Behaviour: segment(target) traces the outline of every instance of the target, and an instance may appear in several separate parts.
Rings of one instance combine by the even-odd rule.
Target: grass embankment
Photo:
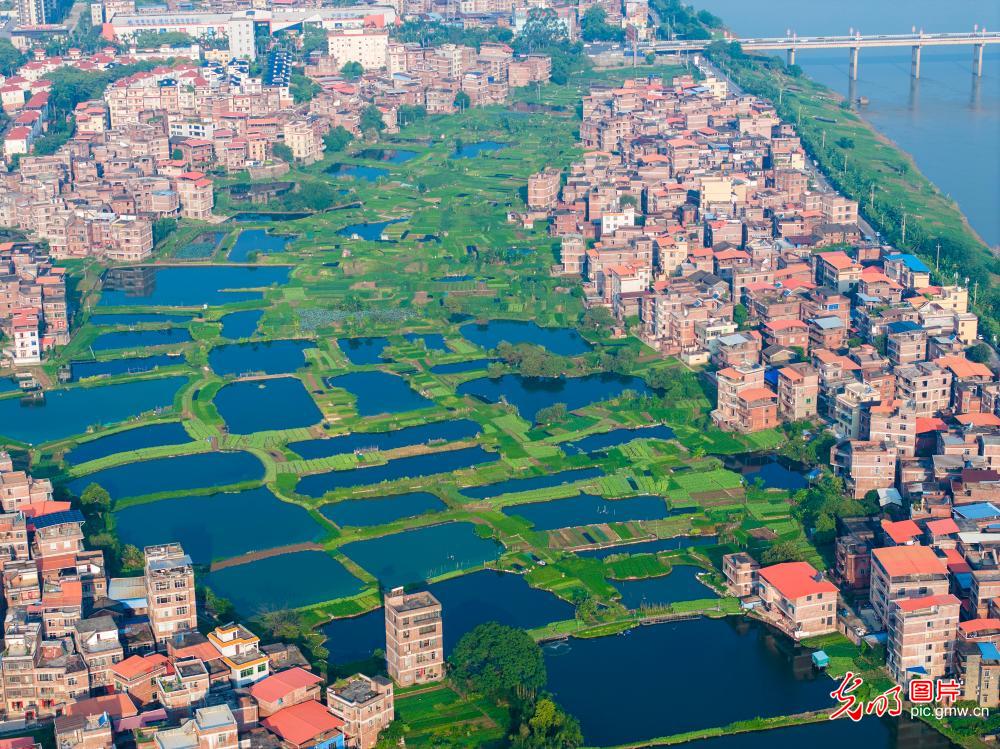
[[[781,119],[794,124],[806,150],[838,190],[859,202],[860,211],[889,244],[918,255],[934,270],[938,243],[941,247],[940,270],[933,274],[935,281],[952,284],[953,274],[978,281],[978,302],[975,309],[981,320],[981,331],[987,339],[1000,329],[1000,260],[972,229],[958,206],[920,172],[912,158],[879,133],[836,92],[805,77],[792,75],[779,58],[743,55],[737,48],[722,44],[708,52],[710,58],[748,92],[772,100]]]

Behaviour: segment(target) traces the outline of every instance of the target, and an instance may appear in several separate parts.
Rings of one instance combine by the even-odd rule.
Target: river
[[[796,60],[808,76],[846,96],[869,98],[860,113],[880,131],[912,156],[923,173],[957,202],[976,231],[990,246],[1000,246],[1000,103],[1000,45],[986,45],[982,79],[972,76],[972,48],[967,46],[923,48],[920,80],[914,82],[910,77],[911,48],[860,50],[858,82],[850,86],[847,50],[798,50]],[[717,14],[738,37],[783,36],[789,28],[799,36],[846,35],[852,28],[864,34],[910,33],[914,26],[928,33],[972,31],[975,24],[993,31],[1000,27],[1000,3],[977,0],[909,0],[905,4],[864,0],[841,0],[829,3],[777,0],[750,2],[743,0],[698,0],[696,7]]]

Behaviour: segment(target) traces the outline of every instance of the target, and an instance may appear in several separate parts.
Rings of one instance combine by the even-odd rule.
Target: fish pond
[[[386,337],[359,337],[357,338],[343,338],[337,339],[337,344],[352,364],[359,365],[379,364],[387,360],[382,357],[383,350],[391,344]]]
[[[446,442],[475,438],[483,429],[478,423],[470,420],[453,420],[420,425],[387,432],[358,432],[335,437],[290,443],[288,447],[301,457],[307,459],[321,458],[343,453],[377,450],[384,451],[410,446],[439,442]]]
[[[390,174],[388,169],[369,166],[340,163],[334,163],[324,171],[328,174],[341,178],[345,178],[360,179],[369,182],[375,182],[383,178],[387,178]]]
[[[204,564],[262,549],[317,540],[324,532],[303,507],[278,500],[265,486],[243,491],[167,499],[130,506],[115,512],[117,532],[123,543],[129,543],[138,547],[175,541],[180,543],[196,564]]]
[[[402,218],[378,222],[362,223],[349,225],[335,232],[340,236],[378,242],[383,241],[391,241],[383,238],[386,228],[391,225],[409,220],[406,217]]]
[[[76,465],[123,452],[128,452],[145,448],[184,444],[192,440],[180,422],[166,422],[122,431],[80,444],[69,451],[63,459],[70,465]]]
[[[473,322],[461,326],[460,332],[469,341],[487,350],[493,350],[503,341],[513,344],[529,343],[542,346],[554,354],[565,356],[576,356],[590,351],[593,347],[573,328],[544,328],[531,321],[494,319],[484,323]]]
[[[519,575],[483,570],[430,585],[426,588],[441,602],[445,612],[443,632],[445,654],[449,655],[463,635],[483,623],[495,621],[508,626],[530,629],[556,621],[573,619],[574,607],[549,593],[531,588]],[[322,628],[331,664],[347,664],[370,657],[375,649],[385,649],[384,609],[380,608],[361,616],[335,620]]]
[[[208,359],[211,367],[218,375],[281,374],[294,372],[306,365],[305,350],[316,347],[315,341],[299,339],[283,340],[260,341],[222,345],[211,349]]]
[[[449,350],[447,346],[443,335],[436,333],[406,333],[403,337],[410,343],[415,344],[422,340],[425,349],[431,351],[448,352]]]
[[[326,517],[339,526],[365,527],[390,523],[402,518],[413,517],[427,513],[440,511],[446,508],[445,503],[439,498],[427,492],[413,492],[402,494],[362,499],[353,499],[323,506],[319,510]]]
[[[90,346],[91,350],[96,351],[143,348],[178,344],[192,341],[190,331],[186,328],[167,328],[152,330],[116,331],[99,335]]]
[[[455,522],[426,527],[369,540],[349,543],[341,547],[343,554],[376,577],[386,588],[416,583],[454,571],[476,567],[497,558],[504,548],[491,539],[484,539],[477,535],[473,523]]]
[[[412,389],[406,380],[397,375],[378,371],[356,372],[324,380],[327,386],[346,390],[356,397],[356,409],[359,416],[371,416],[386,413],[399,413],[433,406],[434,402]]]
[[[253,454],[245,452],[210,452],[134,462],[106,469],[76,478],[68,484],[69,490],[77,497],[92,482],[104,487],[115,501],[130,497],[166,492],[188,491],[196,489],[219,487],[264,479],[264,467]]]
[[[262,431],[282,430],[310,426],[322,421],[322,413],[300,380],[293,377],[280,377],[257,380],[246,380],[230,383],[221,388],[214,398],[215,405],[230,433],[246,435]]]
[[[596,477],[604,473],[597,466],[566,471],[548,475],[519,479],[512,479],[501,482],[479,486],[462,488],[461,492],[464,496],[475,499],[485,499],[508,493],[521,492],[558,486]]]
[[[128,358],[116,358],[97,361],[74,361],[70,363],[71,378],[73,382],[93,377],[110,376],[148,372],[157,370],[158,368],[184,364],[186,359],[180,355],[159,354],[151,356]]]
[[[507,374],[497,378],[484,377],[462,383],[457,389],[458,395],[470,395],[491,403],[506,402],[516,407],[521,416],[527,420],[534,422],[538,411],[556,403],[565,404],[568,410],[572,411],[594,403],[612,399],[629,390],[642,395],[653,391],[640,377],[603,373],[576,377],[528,377],[518,374]]]
[[[91,316],[88,321],[92,324],[100,326],[111,326],[171,323],[184,323],[189,322],[193,319],[193,315],[146,313],[108,313],[106,314],[96,314]]]
[[[205,583],[218,595],[231,601],[242,615],[253,615],[264,612],[305,606],[355,594],[364,588],[364,584],[348,572],[342,564],[324,552],[307,550],[267,558],[210,572],[205,578]]]
[[[230,340],[237,340],[252,337],[256,331],[264,312],[263,310],[248,310],[226,314],[220,318],[222,325],[221,335]]]
[[[328,472],[302,477],[295,491],[310,497],[320,497],[327,493],[338,489],[369,485],[406,478],[418,478],[462,469],[494,461],[500,458],[499,453],[491,453],[478,446],[454,450],[437,452],[391,460],[384,464],[370,467]]]
[[[836,686],[831,679],[811,668],[810,651],[769,630],[766,626],[743,618],[729,617],[722,619],[705,618],[639,627],[624,635],[572,640],[547,645],[543,648],[548,674],[548,689],[568,712],[580,720],[585,742],[594,747],[637,741],[761,717],[796,713],[828,707],[832,702],[830,691]],[[740,690],[740,699],[706,699],[706,695],[718,694],[720,674],[743,675],[753,687]],[[622,687],[642,684],[657,686],[646,690]],[[665,669],[669,663],[669,672],[683,677],[666,678]]]
[[[678,601],[685,601],[714,598],[718,597],[716,593],[698,580],[697,573],[704,571],[700,568],[688,565],[675,565],[669,574],[655,577],[632,580],[615,580],[610,582],[621,594],[621,603],[630,609],[639,609],[645,606],[657,606],[669,604]]]
[[[419,152],[410,150],[400,149],[369,148],[361,150],[355,154],[358,158],[379,161],[396,164],[404,163],[418,156]]]
[[[260,229],[250,229],[241,231],[234,245],[227,255],[230,262],[244,262],[248,261],[252,253],[267,254],[283,252],[287,246],[295,237],[287,235],[271,235],[268,230]]]
[[[169,267],[128,269],[143,272],[141,282],[129,277],[122,279],[111,275],[112,271],[107,272],[99,306],[129,306],[200,307],[204,305],[213,306],[264,298],[260,290],[287,282],[290,270],[289,266],[217,266],[207,265],[194,267]]]
[[[508,144],[494,141],[481,141],[478,142],[460,145],[450,156],[451,159],[460,159],[473,158],[485,153],[494,152],[506,148]]]
[[[536,530],[547,530],[613,522],[660,519],[669,515],[666,504],[662,498],[654,496],[638,496],[624,499],[610,500],[594,495],[582,494],[575,497],[506,507],[502,511],[508,515],[517,515],[531,522]]]
[[[85,433],[89,427],[115,424],[149,411],[172,409],[176,392],[188,381],[183,375],[110,385],[72,388],[46,391],[42,401],[15,398],[0,398],[0,435],[31,444],[37,444]]]

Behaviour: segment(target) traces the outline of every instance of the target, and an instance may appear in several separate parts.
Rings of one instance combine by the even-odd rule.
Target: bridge
[[[982,77],[983,61],[983,51],[986,44],[1000,44],[1000,32],[988,32],[984,29],[964,33],[931,33],[917,32],[909,34],[887,35],[863,35],[859,32],[842,36],[823,36],[801,37],[794,34],[782,37],[766,38],[729,39],[738,42],[746,52],[786,50],[789,65],[795,64],[796,51],[811,49],[848,49],[850,56],[850,78],[857,81],[860,49],[865,48],[911,47],[912,53],[911,72],[914,78],[920,78],[921,54],[923,47],[940,46],[971,46],[973,50],[973,71],[976,76]],[[657,41],[641,48],[646,51],[678,54],[702,51],[715,40],[676,40],[672,41]]]

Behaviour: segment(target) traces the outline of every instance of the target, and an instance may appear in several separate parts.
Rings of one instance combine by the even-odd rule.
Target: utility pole
[[[825,150],[826,131],[824,130],[823,129],[821,136],[821,150]]]
[[[869,204],[870,210],[874,211],[875,182],[870,183],[870,197]]]
[[[936,256],[935,271],[938,272],[939,270],[939,266],[941,246],[940,241],[936,245]]]
[[[974,282],[973,293],[973,306],[975,306],[977,302],[978,280],[977,278]]]
[[[902,213],[901,234],[901,244],[905,244],[906,240],[906,213],[904,212]],[[901,207],[902,210],[902,204]]]

